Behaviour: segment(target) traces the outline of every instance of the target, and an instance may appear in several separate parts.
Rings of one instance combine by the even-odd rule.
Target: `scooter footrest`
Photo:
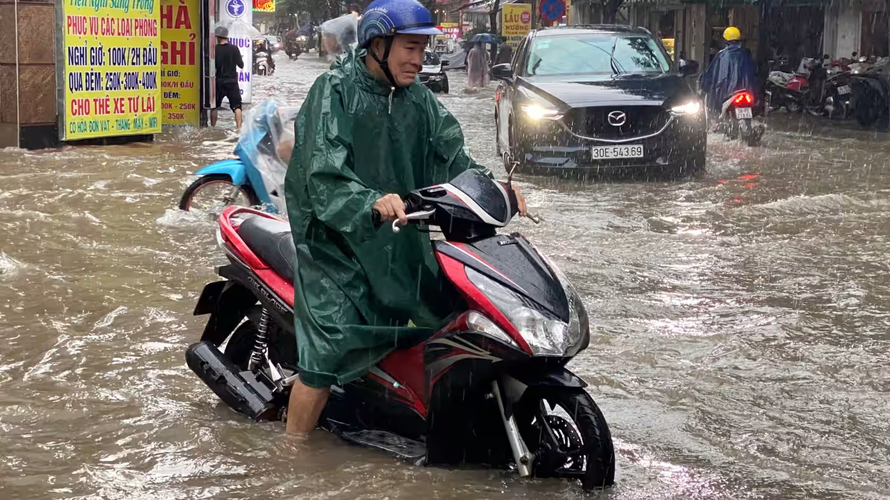
[[[380,430],[360,430],[362,431],[344,432],[341,435],[344,439],[358,445],[382,450],[395,455],[403,459],[415,462],[422,460],[426,454],[426,448],[424,443],[406,438],[392,433]]]

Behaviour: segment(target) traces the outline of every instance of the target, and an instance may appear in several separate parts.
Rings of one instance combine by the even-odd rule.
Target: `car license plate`
[[[618,145],[614,146],[610,146],[592,147],[592,159],[599,160],[635,158],[640,158],[644,157],[644,149],[642,145]]]
[[[735,114],[737,119],[753,119],[752,109],[750,108],[735,108]]]
[[[846,95],[851,93],[851,88],[848,84],[843,86],[839,86],[837,89],[839,95]]]

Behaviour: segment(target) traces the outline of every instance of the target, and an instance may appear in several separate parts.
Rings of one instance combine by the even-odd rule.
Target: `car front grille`
[[[604,106],[600,107],[578,108],[570,111],[567,117],[568,125],[575,134],[589,137],[615,140],[628,139],[654,134],[663,129],[670,119],[669,111],[660,106]],[[622,124],[620,118],[622,112],[625,118]],[[614,119],[610,121],[610,113]]]

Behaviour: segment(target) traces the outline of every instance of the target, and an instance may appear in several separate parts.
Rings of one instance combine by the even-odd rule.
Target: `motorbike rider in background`
[[[256,74],[257,53],[265,53],[270,74],[274,72],[275,68],[275,64],[270,45],[266,39],[256,41],[253,45],[253,58],[254,64],[253,73]]]
[[[297,254],[294,276],[294,317],[298,354],[299,378],[293,385],[287,412],[287,433],[305,436],[314,429],[334,384],[344,384],[365,375],[369,369],[399,345],[433,334],[460,299],[442,280],[428,235],[411,225],[398,234],[375,226],[374,211],[385,221],[407,222],[403,197],[416,188],[447,182],[468,169],[486,170],[469,156],[459,123],[425,86],[417,83],[429,37],[441,34],[431,13],[416,0],[376,0],[366,8],[358,28],[358,48],[351,45],[313,85],[297,116],[295,145],[285,181],[286,204]],[[514,198],[521,214],[525,214],[525,200],[517,192]]]
[[[295,53],[298,57],[302,52],[302,48],[299,43],[297,34],[296,30],[292,29],[286,32],[284,38],[285,48],[285,52],[289,57],[293,57]]]
[[[716,54],[705,72],[701,76],[700,83],[701,91],[707,94],[706,105],[712,119],[720,115],[723,103],[736,91],[746,89],[755,93],[756,77],[756,66],[749,52],[742,47],[741,40],[741,34],[738,28],[732,26],[725,29],[723,36],[727,43],[723,49]]]

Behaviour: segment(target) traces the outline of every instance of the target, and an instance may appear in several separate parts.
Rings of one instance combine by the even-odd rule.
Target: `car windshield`
[[[440,60],[437,54],[428,50],[425,54],[423,65],[436,65],[440,64]]]
[[[670,65],[663,52],[658,46],[655,40],[647,36],[633,36],[606,34],[594,34],[582,36],[567,36],[538,38],[533,41],[528,60],[527,71],[528,76],[538,76],[580,74],[619,74],[626,73],[659,74],[669,71]]]

